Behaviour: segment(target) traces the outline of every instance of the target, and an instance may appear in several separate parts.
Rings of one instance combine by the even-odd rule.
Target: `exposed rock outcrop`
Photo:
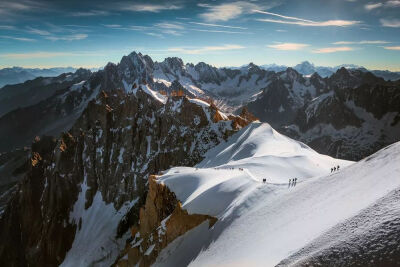
[[[140,218],[138,224],[131,228],[132,240],[127,246],[123,254],[115,265],[120,267],[131,266],[150,266],[156,259],[161,250],[178,237],[207,220],[211,228],[218,219],[208,215],[194,214],[189,214],[186,210],[182,209],[181,203],[177,199],[174,193],[169,190],[165,185],[158,183],[154,174],[149,177],[149,190],[145,205],[140,210]]]

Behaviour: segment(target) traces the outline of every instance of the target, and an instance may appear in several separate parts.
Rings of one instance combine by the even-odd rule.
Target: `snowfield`
[[[335,229],[342,229],[337,226],[361,213],[400,186],[400,143],[394,144],[357,163],[335,159],[317,153],[305,145],[279,134],[267,124],[253,123],[231,137],[226,143],[222,143],[207,153],[205,159],[194,168],[180,167],[170,169],[160,177],[158,181],[167,185],[177,196],[189,213],[209,214],[218,218],[218,222],[209,230],[206,222],[175,240],[160,253],[154,266],[181,266],[190,264],[190,266],[275,266],[308,245],[324,239],[323,234],[330,231],[329,236],[340,236]],[[296,186],[289,186],[288,179],[298,178]],[[307,253],[302,252],[292,263],[307,257]],[[340,170],[331,174],[331,167],[340,165]],[[371,212],[367,220],[379,214]],[[266,177],[267,183],[261,182]],[[380,217],[373,220],[379,221]]]

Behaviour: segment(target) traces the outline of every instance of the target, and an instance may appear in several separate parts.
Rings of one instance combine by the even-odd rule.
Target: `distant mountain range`
[[[347,69],[358,69],[366,72],[368,71],[374,74],[375,76],[383,78],[386,80],[392,80],[392,81],[400,79],[400,72],[393,72],[386,70],[370,70],[358,65],[350,64],[344,64],[333,67],[320,66],[316,66],[308,61],[304,61],[291,68],[295,69],[298,72],[303,75],[311,75],[314,73],[318,73],[322,77],[328,77],[335,73],[338,70],[343,67]],[[259,66],[267,70],[277,72],[287,70],[288,66],[272,64],[265,65]]]
[[[73,72],[77,69],[70,67],[60,67],[43,69],[37,68],[31,68],[13,67],[11,68],[6,68],[0,69],[0,88],[7,84],[10,85],[15,84],[22,83],[28,80],[31,80],[37,77],[54,77],[59,75],[63,73]]]
[[[270,123],[274,127],[288,135],[310,145],[319,152],[346,159],[357,160],[371,154],[386,145],[398,140],[397,134],[400,130],[398,107],[400,96],[397,89],[400,81],[387,81],[383,78],[355,65],[344,65],[328,77],[323,77],[314,70],[322,71],[321,67],[317,67],[306,61],[292,68],[274,65],[269,67],[277,70],[267,70],[252,63],[238,68],[217,68],[203,62],[197,64],[185,63],[179,57],[170,57],[161,62],[153,61],[149,56],[134,52],[127,56],[124,56],[118,64],[109,63],[103,69],[96,72],[81,69],[73,73],[64,74],[51,78],[38,78],[21,84],[4,86],[0,92],[0,151],[8,151],[29,144],[35,136],[45,134],[56,135],[60,131],[70,128],[89,102],[101,91],[122,90],[128,94],[137,87],[144,86],[156,92],[171,94],[179,91],[190,98],[210,99],[224,112],[238,114],[245,106],[262,121]],[[376,98],[380,98],[379,104],[372,102]],[[331,110],[335,110],[335,117],[330,115]],[[366,138],[360,139],[360,134]]]
[[[60,75],[60,74],[72,72],[76,71],[78,69],[71,67],[59,67],[43,69],[37,68],[33,68],[13,67],[11,68],[6,68],[0,69],[0,88],[6,85],[11,85],[25,82],[25,81],[33,79],[37,77],[55,77]],[[303,75],[312,75],[313,73],[317,73],[322,77],[329,77],[339,69],[342,67],[349,69],[359,69],[365,72],[369,71],[378,77],[384,78],[386,80],[400,80],[400,72],[393,72],[386,70],[370,70],[358,65],[350,64],[344,64],[333,67],[317,66],[307,61],[304,61],[291,68]],[[284,71],[289,67],[284,65],[270,64],[259,65],[259,67],[266,70],[277,72]],[[227,69],[234,69],[247,68],[246,64],[241,67],[227,67]],[[102,68],[91,68],[90,71],[96,71]]]

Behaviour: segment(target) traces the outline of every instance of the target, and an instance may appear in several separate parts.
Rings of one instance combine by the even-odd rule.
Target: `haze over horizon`
[[[175,1],[166,3],[165,1],[120,1],[112,3],[105,1],[37,1],[25,0],[14,2],[6,0],[0,3],[0,68],[16,66],[45,68],[70,66],[75,67],[98,68],[110,62],[118,62],[122,56],[134,51],[150,55],[156,62],[170,56],[177,56],[188,62],[195,63],[203,61],[216,66],[239,66],[252,62],[259,65],[274,63],[280,65],[292,66],[306,60],[320,66],[335,66],[343,64],[354,64],[373,69],[400,71],[400,20],[398,16],[400,9],[400,0],[382,1],[359,1],[355,0],[323,1],[310,0],[302,1]]]

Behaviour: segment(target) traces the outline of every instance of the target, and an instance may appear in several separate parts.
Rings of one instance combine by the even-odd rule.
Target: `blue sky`
[[[250,63],[294,65],[302,61],[307,60],[317,65],[332,66],[352,63],[372,69],[386,69],[400,71],[400,0],[381,1],[341,0],[230,1],[88,1],[0,0],[0,67],[20,66],[29,67],[47,67],[62,66],[85,67],[102,67],[108,62],[118,62],[123,55],[136,51],[149,55],[155,60],[160,61],[169,56],[179,56],[186,62],[196,63],[202,61],[218,66],[237,66]]]

